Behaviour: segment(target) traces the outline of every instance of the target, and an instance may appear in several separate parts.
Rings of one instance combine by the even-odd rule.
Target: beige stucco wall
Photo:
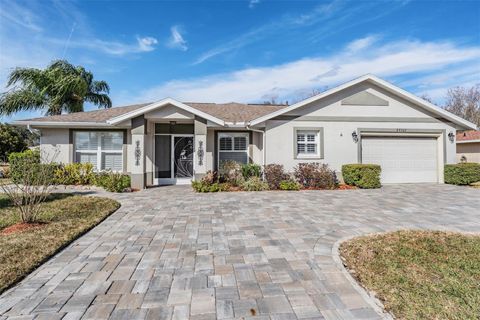
[[[457,150],[456,151],[457,162],[461,161],[462,156],[464,156],[467,158],[467,162],[475,162],[480,163],[480,142],[477,142],[473,143],[458,143],[456,146]]]
[[[69,163],[73,161],[73,146],[69,142],[69,129],[55,129],[45,128],[40,130],[41,137],[40,138],[40,149],[42,161],[46,162]]]
[[[446,163],[456,163],[455,143],[450,142],[446,136],[450,132],[456,133],[455,126],[436,119],[416,106],[397,98],[374,86],[362,84],[353,87],[308,106],[291,112],[291,114],[298,117],[292,120],[269,120],[266,124],[266,163],[282,163],[287,170],[292,170],[298,163],[313,161],[329,164],[335,170],[340,171],[343,164],[358,162],[359,145],[352,140],[352,131],[358,132],[359,128],[386,129],[414,129],[418,131],[427,130],[441,130],[445,132],[438,139],[438,146],[439,158],[443,160],[443,148],[445,144]],[[324,139],[323,140],[324,158],[319,160],[297,160],[294,156],[294,128],[323,128]],[[388,106],[351,106],[341,105],[341,100],[362,90],[366,90],[390,102]]]

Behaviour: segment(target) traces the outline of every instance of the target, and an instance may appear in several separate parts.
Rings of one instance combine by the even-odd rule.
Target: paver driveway
[[[310,318],[317,319],[377,319],[381,317],[349,282],[333,259],[332,246],[337,240],[349,236],[402,228],[420,228],[480,231],[480,190],[443,185],[397,185],[374,190],[194,194],[189,187],[162,187],[131,194],[114,195],[123,204],[119,210],[93,230],[79,239],[0,298],[0,318],[19,316],[23,319],[75,319],[80,318],[147,319],[224,319],[235,318],[282,319]]]

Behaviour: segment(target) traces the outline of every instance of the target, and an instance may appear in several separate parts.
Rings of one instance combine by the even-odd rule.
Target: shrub
[[[283,165],[277,164],[267,164],[264,169],[264,173],[265,179],[268,184],[269,188],[272,190],[276,190],[280,188],[280,183],[285,180],[288,180],[289,178],[288,174],[285,171]]]
[[[247,179],[251,177],[259,177],[262,175],[261,166],[256,164],[250,163],[246,164],[243,164],[241,167],[241,171],[244,179]]]
[[[351,185],[366,189],[379,188],[381,187],[380,176],[381,172],[381,168],[379,165],[369,164],[347,164],[342,166],[342,174],[345,184]]]
[[[0,178],[10,178],[10,168],[6,166],[5,167],[1,167],[0,170]]]
[[[268,184],[261,179],[261,178],[256,176],[252,176],[245,181],[241,184],[242,189],[246,191],[259,191],[268,190]]]
[[[32,223],[37,221],[42,205],[50,193],[54,182],[53,175],[55,165],[49,163],[41,164],[38,152],[27,151],[23,153],[12,153],[9,158],[12,170],[12,184],[0,184],[0,187],[8,197],[10,201],[19,211],[22,222],[27,223]]]
[[[209,170],[209,171],[206,172],[206,175],[200,180],[202,181],[209,184],[212,184],[219,181],[218,180],[217,172]]]
[[[458,164],[449,164],[445,165],[444,170],[444,177],[445,183],[449,184],[462,185],[468,185],[472,183],[479,182],[480,180],[480,163],[460,163]]]
[[[55,179],[58,184],[71,185],[86,185],[93,184],[95,179],[95,175],[92,163],[72,163],[61,166],[55,170]]]
[[[192,188],[197,192],[214,192],[227,191],[229,187],[229,183],[220,183],[218,182],[217,173],[214,171],[208,171],[204,177],[200,180],[198,181],[192,181]]]
[[[294,175],[297,180],[303,187],[308,188],[333,189],[337,187],[338,183],[335,171],[330,169],[327,164],[313,163],[299,163],[294,169]]]
[[[241,164],[233,160],[229,160],[222,162],[220,166],[220,177],[223,181],[231,184],[235,186],[239,186],[243,183],[245,179],[243,177],[241,169]]]
[[[50,163],[40,163],[40,152],[37,150],[25,150],[27,151],[16,153],[12,153],[9,155],[10,173],[10,177],[14,183],[20,184],[28,180],[28,183],[35,185],[39,185],[45,183],[47,178],[49,183],[50,184],[54,184],[54,172],[59,166],[58,164]],[[35,173],[42,173],[41,177]]]
[[[126,175],[126,174],[109,171],[98,173],[95,175],[94,182],[95,185],[101,187],[110,192],[123,192],[131,186],[131,181],[130,176]]]
[[[299,183],[292,179],[288,179],[290,180],[284,180],[280,182],[279,188],[282,190],[292,190],[297,191],[301,189],[301,185]]]
[[[221,183],[215,182],[211,184],[206,182],[202,180],[198,181],[192,181],[192,186],[195,191],[204,193],[209,192],[215,192],[226,191],[227,189],[227,185]]]

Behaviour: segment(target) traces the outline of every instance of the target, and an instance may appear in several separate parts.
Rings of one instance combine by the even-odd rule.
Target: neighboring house
[[[61,163],[80,162],[92,162],[98,170],[110,169],[130,173],[134,188],[163,184],[185,183],[201,177],[209,170],[217,170],[223,161],[234,160],[244,163],[251,162],[261,165],[275,163],[284,165],[290,171],[300,162],[322,162],[339,171],[344,163],[374,163],[382,165],[382,183],[443,182],[443,164],[456,162],[455,130],[477,129],[475,125],[372,75],[367,75],[354,80],[292,105],[263,105],[232,103],[221,104],[180,102],[170,98],[152,103],[18,121],[16,125],[26,125],[41,130],[41,155]]]
[[[457,157],[457,162],[475,162],[480,163],[480,131],[471,130],[457,133],[456,138],[456,143],[457,151],[456,149]]]

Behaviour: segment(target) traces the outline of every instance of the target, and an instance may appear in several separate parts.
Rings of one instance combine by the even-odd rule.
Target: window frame
[[[222,131],[217,133],[217,140],[216,138],[217,146],[217,168],[221,167],[220,166],[220,153],[223,152],[227,153],[240,152],[245,152],[247,156],[247,163],[250,163],[250,132],[235,131],[229,132]],[[246,139],[246,148],[243,150],[235,150],[235,143],[234,138],[236,137],[245,137]],[[220,147],[220,139],[223,137],[230,137],[231,139],[231,146],[232,146],[231,150],[221,150]]]
[[[310,160],[315,159],[324,159],[324,131],[323,127],[299,127],[294,129],[294,133],[293,137],[294,139],[294,146],[293,150],[294,154],[294,158],[299,160],[304,159]],[[315,140],[316,148],[316,153],[298,153],[298,134],[305,134],[305,138],[308,133],[314,133],[316,136],[316,142]],[[301,142],[301,144],[304,144],[306,149],[308,144],[313,144],[306,141],[305,142]]]
[[[72,130],[72,136],[73,158],[73,162],[80,163],[76,153],[92,154],[96,154],[97,160],[96,167],[94,167],[94,171],[100,172],[110,170],[108,169],[102,169],[102,165],[104,160],[103,156],[107,154],[121,155],[121,170],[116,170],[110,169],[111,171],[116,172],[124,172],[125,166],[125,131],[121,130]],[[79,133],[97,133],[97,148],[93,149],[77,150],[76,139],[76,135]],[[102,150],[102,133],[120,133],[122,136],[122,144],[121,149],[117,150]]]

